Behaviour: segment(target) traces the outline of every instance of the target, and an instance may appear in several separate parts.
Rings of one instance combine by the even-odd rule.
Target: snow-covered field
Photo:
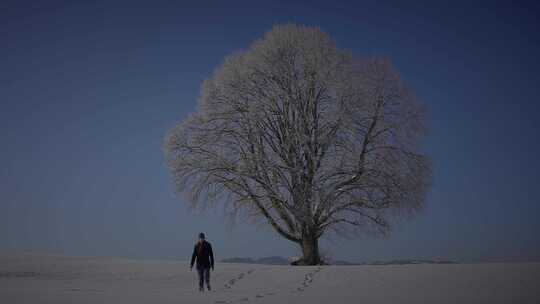
[[[211,273],[212,291],[201,294],[197,289],[196,271],[189,272],[188,261],[122,259],[114,258],[45,256],[31,255],[10,256],[2,255],[0,259],[0,303],[130,303],[298,303],[479,303],[540,303],[540,263],[440,264],[420,265],[345,266],[299,267],[217,263],[215,271]]]

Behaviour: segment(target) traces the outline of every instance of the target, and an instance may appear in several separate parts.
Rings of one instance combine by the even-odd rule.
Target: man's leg
[[[199,289],[200,291],[204,291],[203,281],[204,279],[204,270],[203,268],[197,267],[198,276],[199,280]]]
[[[206,267],[208,268],[205,268],[205,279],[208,290],[211,290],[210,281],[210,267]]]

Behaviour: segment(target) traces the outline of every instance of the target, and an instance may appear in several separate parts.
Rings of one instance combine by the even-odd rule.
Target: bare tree
[[[390,216],[397,214],[414,214],[422,208],[430,179],[430,161],[419,150],[419,141],[424,133],[423,109],[409,89],[402,82],[388,60],[375,58],[355,58],[349,53],[338,49],[328,35],[316,28],[285,25],[275,27],[246,51],[231,55],[225,61],[203,85],[197,111],[183,121],[166,136],[165,154],[178,191],[187,194],[192,205],[198,207],[214,202],[225,202],[231,209],[264,219],[283,237],[300,245],[303,255],[300,264],[314,265],[320,263],[318,240],[326,232],[350,227],[354,232],[373,229],[386,235],[390,230]]]

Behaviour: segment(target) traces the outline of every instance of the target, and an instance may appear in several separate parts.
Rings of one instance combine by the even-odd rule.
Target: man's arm
[[[190,265],[190,268],[192,268],[194,264],[196,257],[196,247],[195,245],[193,252]]]
[[[214,259],[213,252],[211,244],[209,244],[209,253],[211,265],[212,271],[214,268]]]

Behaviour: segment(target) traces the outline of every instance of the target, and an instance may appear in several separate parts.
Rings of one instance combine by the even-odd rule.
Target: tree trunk
[[[301,241],[301,244],[303,256],[301,260],[297,263],[300,265],[319,265],[321,262],[319,254],[318,242],[318,238],[312,234],[307,234],[309,235],[304,235]]]

